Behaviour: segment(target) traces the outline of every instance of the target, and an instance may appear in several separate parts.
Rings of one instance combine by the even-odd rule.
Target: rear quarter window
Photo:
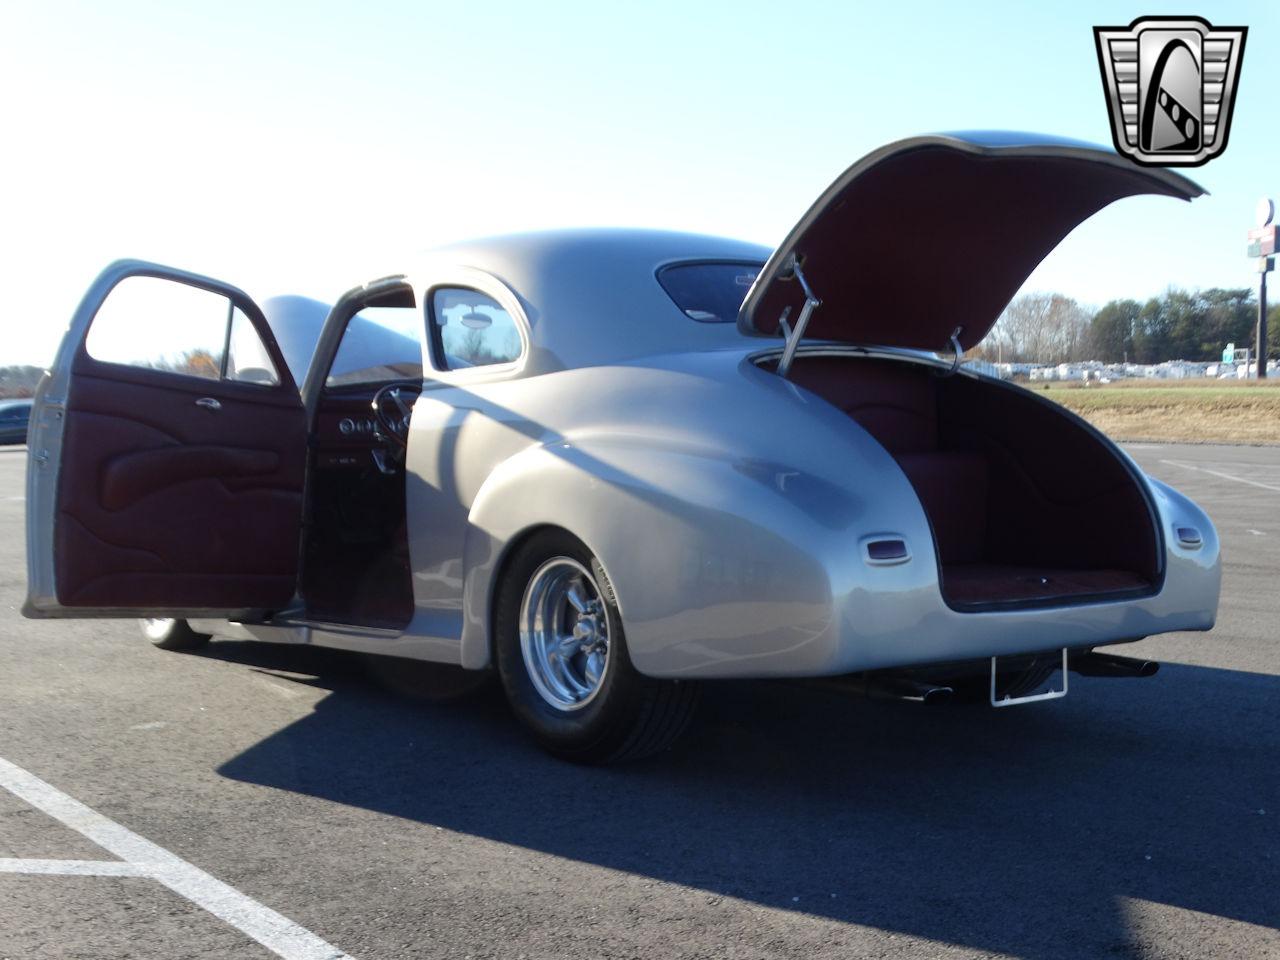
[[[755,262],[697,261],[672,264],[658,269],[657,280],[679,309],[692,320],[709,323],[734,323],[742,303],[764,264]]]
[[[474,289],[459,287],[439,287],[431,293],[431,314],[437,355],[441,368],[449,370],[512,363],[519,359],[523,351],[523,341],[515,321],[507,311],[491,297]]]

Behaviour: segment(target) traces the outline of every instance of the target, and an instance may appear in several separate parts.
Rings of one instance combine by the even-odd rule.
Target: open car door
[[[141,261],[118,261],[99,275],[76,311],[52,367],[39,386],[31,418],[27,488],[28,597],[23,613],[32,617],[165,616],[249,616],[287,606],[295,593],[306,456],[306,420],[298,389],[260,308],[241,290],[212,279]]]

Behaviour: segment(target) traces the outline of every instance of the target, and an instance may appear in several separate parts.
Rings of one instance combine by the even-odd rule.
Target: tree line
[[[1171,288],[1161,295],[1142,302],[1130,299],[1114,299],[1095,311],[1066,296],[1055,293],[1031,293],[1018,296],[1009,304],[990,334],[972,355],[995,362],[1025,362],[1049,364],[1084,361],[1157,363],[1168,360],[1218,361],[1226,344],[1233,342],[1240,348],[1253,346],[1258,304],[1253,291],[1244,288],[1189,291]],[[1280,306],[1268,310],[1268,357],[1280,358]]]
[[[208,379],[218,379],[220,372],[220,357],[207,350],[195,349],[176,356],[134,361],[133,365],[188,374]],[[44,371],[42,367],[31,365],[0,366],[0,399],[25,398],[32,397]]]
[[[23,398],[33,396],[36,387],[43,372],[42,367],[31,365],[17,365],[13,366],[0,367],[0,399]]]
[[[1253,291],[1244,288],[1189,291],[1171,288],[1161,295],[1144,301],[1117,298],[1095,311],[1060,293],[1030,293],[1017,296],[1006,308],[989,336],[969,355],[995,362],[1059,363],[1083,361],[1157,363],[1167,360],[1218,361],[1225,344],[1233,342],[1240,348],[1253,346],[1257,307]],[[220,360],[207,351],[195,350],[178,357],[143,362],[150,366],[216,378]],[[43,370],[36,366],[0,366],[0,398],[31,396]],[[1268,310],[1269,358],[1280,359],[1280,304]],[[488,349],[479,331],[469,331],[476,337],[465,345],[476,361]]]

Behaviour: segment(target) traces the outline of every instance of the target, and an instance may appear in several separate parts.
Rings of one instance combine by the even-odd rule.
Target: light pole
[[[1268,355],[1267,338],[1267,273],[1274,260],[1266,257],[1262,262],[1268,266],[1259,268],[1259,285],[1257,331],[1257,339],[1255,353],[1258,359],[1258,379],[1265,379],[1267,375],[1267,359]]]
[[[1275,204],[1268,198],[1261,198],[1255,209],[1256,228],[1248,232],[1248,256],[1256,258],[1256,269],[1259,275],[1258,314],[1256,329],[1255,355],[1257,359],[1257,378],[1261,380],[1267,378],[1267,303],[1266,299],[1267,275],[1274,267],[1274,258],[1277,248],[1276,226],[1273,222],[1275,213]]]

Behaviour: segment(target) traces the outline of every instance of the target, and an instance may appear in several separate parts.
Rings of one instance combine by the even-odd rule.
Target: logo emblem
[[[1203,19],[1191,17],[1150,17],[1135,20],[1127,27],[1094,27],[1094,31],[1116,150],[1142,165],[1197,166],[1220,154],[1226,146],[1247,27],[1214,27]]]

